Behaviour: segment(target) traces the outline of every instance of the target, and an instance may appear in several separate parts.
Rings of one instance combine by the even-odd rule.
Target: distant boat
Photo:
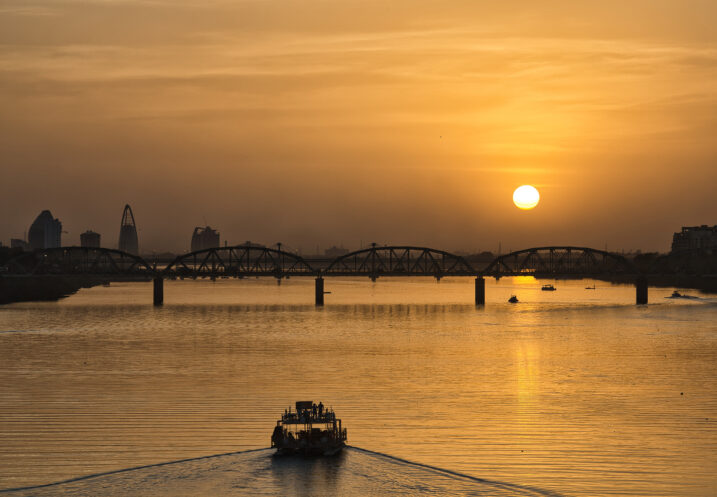
[[[699,299],[699,297],[687,295],[680,294],[678,291],[673,291],[673,292],[670,297],[666,297],[664,298],[673,299]]]
[[[542,291],[554,291],[557,289],[551,284],[545,284],[547,285],[543,285],[541,288]]]
[[[513,295],[509,298],[508,302],[511,303],[517,303],[519,302],[516,296],[514,295]]]
[[[341,426],[341,420],[337,419],[332,409],[325,409],[321,402],[318,406],[312,401],[297,401],[295,413],[289,408],[276,423],[271,439],[271,447],[277,449],[277,453],[281,455],[293,454],[311,456],[331,456],[337,454],[345,447],[347,438],[347,430]]]
[[[584,288],[587,290],[595,290],[596,288],[594,284],[593,286],[588,286]]]

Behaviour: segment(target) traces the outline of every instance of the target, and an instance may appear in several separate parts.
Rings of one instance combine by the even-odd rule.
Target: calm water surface
[[[557,292],[540,292],[540,283],[530,278],[487,280],[487,307],[473,307],[473,279],[378,279],[326,279],[326,307],[313,308],[313,280],[294,278],[279,286],[272,280],[166,282],[164,308],[152,307],[150,283],[129,283],[88,289],[56,303],[24,303],[0,307],[0,489],[25,487],[120,470],[127,470],[10,495],[573,495],[717,496],[717,298],[705,296],[699,301],[666,300],[672,289],[650,289],[650,306],[634,306],[634,288],[586,280],[556,282]],[[329,460],[274,459],[266,449],[276,417],[294,401],[310,399],[333,406],[348,428],[350,448],[341,458]],[[517,306],[505,302],[513,292],[522,300]]]

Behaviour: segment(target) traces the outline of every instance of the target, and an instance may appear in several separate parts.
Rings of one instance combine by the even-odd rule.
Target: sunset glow
[[[191,225],[218,225],[229,243],[281,241],[303,251],[342,243],[353,248],[368,240],[396,241],[471,251],[497,238],[512,246],[553,243],[569,227],[572,242],[590,246],[641,246],[646,250],[666,250],[676,223],[712,224],[701,208],[711,205],[717,177],[714,116],[717,103],[717,32],[707,20],[717,18],[717,3],[651,2],[520,2],[514,6],[463,0],[440,3],[416,0],[385,3],[348,0],[333,2],[235,2],[182,0],[178,2],[7,0],[0,11],[1,72],[0,113],[4,175],[14,180],[0,182],[1,209],[18,215],[0,219],[2,239],[20,238],[40,210],[51,207],[72,240],[89,227],[100,233],[114,233],[118,207],[130,203],[142,223],[144,249],[184,251],[188,230],[149,213],[170,213]],[[552,213],[537,224],[512,229],[511,210],[487,213],[527,177],[539,184],[550,184]],[[694,202],[666,202],[676,191],[689,191]],[[647,172],[662,179],[645,189]],[[477,221],[482,228],[468,233],[462,227]],[[648,230],[645,213],[657,228]],[[33,197],[22,189],[33,183]],[[608,189],[612,202],[601,201]]]
[[[0,0],[0,466],[0,493],[27,496],[159,497],[252,496],[431,497],[435,495],[717,497],[717,0],[449,0]]]

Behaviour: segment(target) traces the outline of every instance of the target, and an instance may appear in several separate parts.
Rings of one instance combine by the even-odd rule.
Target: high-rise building
[[[30,227],[28,234],[28,240],[31,250],[60,247],[61,245],[61,239],[62,225],[59,219],[54,218],[49,210],[43,210]]]
[[[100,241],[101,237],[100,234],[90,230],[88,230],[80,235],[81,247],[98,248],[100,247]]]
[[[682,227],[681,232],[677,232],[673,234],[672,251],[674,252],[688,250],[717,249],[717,225],[713,226],[703,225],[702,226],[686,227]]]
[[[220,247],[220,233],[208,226],[204,227],[195,227],[191,241],[191,252],[212,248]]]
[[[120,251],[123,251],[134,255],[138,255],[138,238],[134,215],[129,204],[124,206],[120,230],[118,247]]]

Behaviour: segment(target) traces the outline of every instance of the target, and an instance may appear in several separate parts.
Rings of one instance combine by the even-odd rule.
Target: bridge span
[[[381,277],[429,276],[438,279],[449,276],[475,277],[475,305],[485,305],[485,277],[528,276],[539,278],[601,278],[613,276],[631,279],[636,283],[636,304],[647,304],[648,274],[638,270],[632,262],[620,255],[587,247],[565,246],[551,246],[530,248],[501,255],[482,268],[474,268],[464,257],[441,250],[414,246],[379,246],[373,243],[371,247],[340,256],[317,268],[299,255],[276,248],[242,245],[207,249],[180,255],[164,266],[150,264],[140,257],[117,250],[100,248],[64,247],[25,253],[11,260],[2,268],[4,277],[82,275],[103,278],[108,281],[144,280],[154,282],[154,304],[163,304],[163,280],[169,279],[273,277],[280,281],[292,277],[315,277],[315,303],[319,306],[324,304],[324,277],[365,276],[374,281]]]

